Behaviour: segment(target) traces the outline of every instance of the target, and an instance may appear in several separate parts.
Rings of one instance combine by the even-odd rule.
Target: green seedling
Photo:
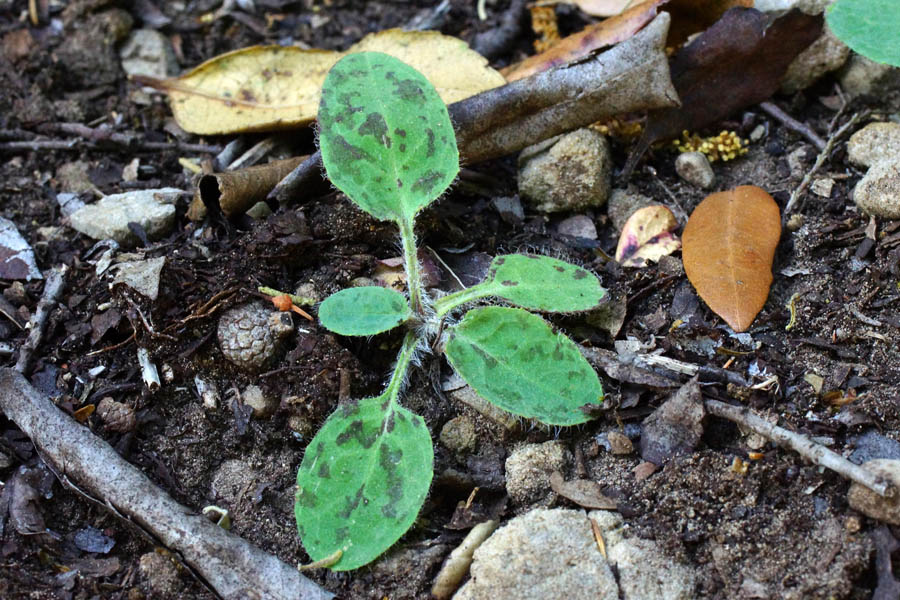
[[[855,51],[874,61],[900,67],[900,45],[897,41],[897,33],[900,29],[900,3],[896,0],[837,0],[827,8],[826,19],[829,27],[837,37]]]
[[[459,155],[447,108],[424,76],[401,61],[380,53],[359,53],[346,56],[331,69],[324,83],[318,117],[320,150],[328,176],[354,203],[377,219],[395,221],[400,231],[409,295],[378,287],[351,288],[332,295],[319,306],[319,320],[324,327],[341,335],[370,336],[399,327],[407,329],[390,381],[382,395],[341,404],[307,446],[297,477],[295,515],[302,542],[313,561],[326,561],[333,570],[351,570],[369,563],[395,543],[413,524],[427,496],[433,473],[433,446],[424,419],[400,405],[399,398],[410,365],[437,340],[454,369],[485,399],[511,413],[549,425],[563,426],[584,423],[604,396],[599,378],[569,338],[554,332],[545,320],[527,311],[574,312],[595,308],[606,293],[596,276],[581,268],[547,256],[511,255],[495,257],[482,283],[432,300],[422,286],[414,235],[414,216],[443,193],[459,173]],[[465,305],[492,296],[516,307],[486,306],[471,309],[460,319],[457,313]]]

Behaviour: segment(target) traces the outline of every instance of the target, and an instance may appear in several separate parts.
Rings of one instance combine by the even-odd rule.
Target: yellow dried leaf
[[[197,134],[211,135],[258,131],[282,130],[308,124],[316,118],[321,86],[330,68],[345,54],[367,51],[382,52],[398,58],[422,72],[437,89],[442,99],[449,104],[505,83],[504,77],[487,65],[486,59],[469,48],[462,40],[431,31],[406,31],[392,29],[369,35],[345,52],[300,49],[295,47],[256,46],[233,51],[208,60],[180,77],[163,80],[154,80],[142,77],[135,80],[168,92],[175,119],[184,130]]]

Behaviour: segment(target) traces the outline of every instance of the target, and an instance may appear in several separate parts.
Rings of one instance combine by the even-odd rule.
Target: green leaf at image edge
[[[497,257],[491,262],[484,285],[489,288],[490,293],[523,308],[546,312],[575,312],[593,309],[599,304],[606,292],[597,277],[581,267],[551,257],[535,255],[513,254]]]
[[[330,568],[340,571],[355,569],[372,561],[394,544],[413,524],[429,491],[433,470],[433,450],[430,436],[423,418],[390,401],[386,395],[343,404],[333,413],[307,447],[298,473],[295,500],[295,518],[303,545],[313,562],[331,556],[338,550],[343,550],[342,558]]]
[[[432,85],[422,74],[396,58],[378,52],[365,52],[347,55],[332,67],[323,85],[318,114],[320,151],[329,179],[357,205],[377,219],[411,222],[416,213],[441,195],[455,178],[459,170],[459,158],[455,135],[446,106]]]
[[[896,0],[838,0],[826,9],[827,24],[834,34],[856,52],[874,61],[900,67],[900,43],[898,43],[898,32],[900,32],[900,2]]]
[[[411,312],[405,297],[395,290],[374,286],[344,289],[326,298],[319,307],[318,316],[322,325],[331,331],[345,336],[363,336],[374,335],[394,328],[410,318]]]
[[[601,404],[603,395],[602,387],[596,373],[571,340],[563,335],[554,333],[546,321],[521,309],[498,307],[487,307],[470,310],[458,325],[451,329],[445,349],[446,356],[457,373],[482,397],[506,411],[550,425],[575,425],[591,419],[583,407]]]

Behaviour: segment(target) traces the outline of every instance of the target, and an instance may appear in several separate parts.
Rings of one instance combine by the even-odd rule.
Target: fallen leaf
[[[0,279],[9,280],[23,280],[42,279],[42,275],[37,266],[34,253],[31,247],[21,235],[13,222],[0,216]]]
[[[681,242],[673,232],[678,227],[678,223],[670,209],[661,205],[652,205],[637,210],[629,218],[623,227],[618,243],[615,257],[617,262],[626,267],[643,267],[649,262],[657,262],[661,257],[672,253],[681,247]]]
[[[368,35],[345,52],[300,49],[296,47],[256,46],[233,51],[208,60],[180,77],[163,80],[135,76],[134,81],[166,91],[176,120],[184,130],[197,134],[208,135],[287,129],[308,124],[316,118],[321,87],[330,68],[345,54],[367,51],[383,52],[401,60],[422,72],[437,89],[442,99],[448,104],[503,84],[503,77],[487,65],[486,59],[470,49],[462,40],[431,31],[407,31],[392,29]]]
[[[665,9],[672,15],[672,22],[667,37],[667,46],[678,46],[692,34],[702,31],[714,23],[731,7],[751,7],[754,0],[646,0],[642,3],[635,0],[581,0],[576,2],[585,12],[596,16],[615,15],[564,38],[548,50],[500,70],[509,82],[514,81],[553,67],[568,63],[630,38],[656,16],[659,7],[665,4]],[[616,12],[605,12],[618,5],[622,7]]]
[[[773,198],[761,188],[754,186],[740,186],[735,189],[707,196],[693,211],[682,235],[684,268],[689,280],[706,304],[729,324],[735,332],[745,331],[765,304],[773,278],[771,268],[774,255],[781,233],[780,211]]]
[[[677,390],[672,396],[643,421],[640,443],[640,453],[643,460],[661,466],[672,457],[690,452],[699,444],[703,431],[702,421],[705,413],[697,377],[694,377]]]
[[[585,508],[592,509],[613,510],[617,509],[617,503],[602,493],[600,484],[592,480],[582,479],[566,481],[560,472],[554,471],[550,477],[550,484],[553,491],[560,495]]]
[[[694,131],[724,118],[740,109],[766,100],[778,89],[782,77],[793,59],[822,33],[822,15],[812,16],[794,9],[767,26],[768,16],[753,8],[731,8],[718,21],[677,53],[671,65],[672,80],[682,102],[681,107],[656,110],[650,113],[644,133],[629,158],[623,173],[629,174],[645,150],[654,142],[678,136],[685,130]]]

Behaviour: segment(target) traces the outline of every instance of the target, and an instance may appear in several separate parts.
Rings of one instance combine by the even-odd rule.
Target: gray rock
[[[862,464],[871,460],[878,459],[889,459],[900,460],[900,443],[892,439],[888,438],[874,430],[869,430],[853,438],[851,442],[854,447],[853,452],[849,455],[849,460],[857,464]]]
[[[866,174],[857,184],[853,192],[853,199],[859,209],[865,213],[878,217],[890,219],[900,219],[900,162],[892,162],[884,161],[871,166]]]
[[[506,484],[507,492],[515,504],[528,505],[538,503],[549,503],[556,496],[550,489],[550,475],[555,471],[564,472],[567,464],[571,459],[570,453],[559,441],[551,441],[540,444],[526,444],[515,449],[506,460]]]
[[[163,188],[154,190],[142,190],[107,196],[96,202],[82,208],[70,215],[69,223],[72,228],[96,240],[112,239],[124,246],[133,245],[139,242],[138,238],[128,227],[128,222],[135,222],[141,226],[150,239],[157,239],[167,234],[174,226],[175,210],[173,203],[183,192],[174,188]]]
[[[693,378],[686,383],[670,398],[644,420],[640,444],[641,457],[646,461],[661,465],[674,456],[692,451],[698,444],[703,432],[702,420],[705,413],[697,379]]]
[[[72,28],[62,37],[62,41],[53,54],[66,74],[66,83],[73,87],[95,87],[115,83],[121,75],[120,67],[115,45],[127,36],[133,24],[133,20],[129,13],[124,10],[116,8],[91,15],[79,20],[78,26]]]
[[[686,152],[681,154],[676,158],[675,165],[676,171],[681,178],[693,186],[703,189],[708,189],[714,185],[715,181],[715,174],[707,157],[702,152]]]
[[[293,331],[293,323],[289,312],[279,312],[266,309],[256,304],[250,304],[234,308],[224,313],[220,319],[218,329],[218,339],[221,350],[228,360],[247,371],[256,372],[268,365],[276,358],[283,342]]]
[[[475,428],[470,418],[464,415],[462,415],[448,421],[441,430],[440,435],[440,440],[443,445],[450,450],[456,453],[461,453],[468,452],[474,449],[477,439]]]
[[[250,385],[241,393],[241,399],[244,404],[252,409],[253,418],[262,419],[270,417],[278,407],[278,399],[266,394],[259,386],[254,385]]]
[[[34,253],[31,247],[19,232],[15,224],[6,218],[0,217],[0,279],[9,280],[38,280],[43,278],[37,265]]]
[[[844,93],[852,97],[863,95],[881,96],[891,89],[895,89],[900,83],[900,70],[890,65],[879,63],[853,52],[838,74],[838,80]]]
[[[617,600],[619,596],[618,586],[609,566],[594,541],[589,521],[582,511],[562,509],[538,509],[511,520],[497,531],[476,550],[470,571],[471,579],[453,596],[454,600],[544,600],[563,597],[567,600]]]
[[[882,497],[866,487],[855,482],[851,484],[848,494],[849,505],[856,510],[876,520],[895,525],[900,525],[900,498],[897,494],[892,498],[886,498]],[[900,486],[900,460],[882,459],[877,459],[863,463],[863,467],[883,477],[892,483],[896,489]]]
[[[780,92],[787,94],[793,94],[808,87],[825,74],[841,68],[847,60],[851,50],[834,35],[826,25],[821,36],[793,60],[783,78],[781,83]]]
[[[120,48],[119,53],[123,70],[129,75],[144,75],[162,79],[178,74],[179,68],[177,58],[169,38],[157,31],[150,29],[139,29],[132,32]]]
[[[637,192],[635,189],[630,186],[626,189],[614,189],[610,196],[607,211],[609,217],[617,232],[621,231],[630,216],[638,209],[655,204],[654,200]]]
[[[848,159],[854,164],[865,167],[869,167],[880,162],[890,162],[900,157],[900,124],[892,122],[874,122],[860,129],[853,134],[848,141],[847,146]]]
[[[156,300],[158,296],[160,275],[166,261],[165,257],[158,257],[152,259],[122,262],[115,265],[116,273],[113,284],[124,284],[152,300]]]
[[[602,533],[609,562],[616,565],[619,575],[618,579],[623,600],[689,600],[695,597],[694,592],[696,576],[694,570],[689,566],[673,561],[655,541],[625,537],[622,517],[616,513],[607,511],[592,511],[588,516],[597,523]]]
[[[537,210],[544,212],[574,211],[589,207],[601,206],[608,200],[612,167],[609,145],[605,137],[595,131],[585,128],[546,141],[523,150],[519,158],[519,190],[523,200]]]
[[[592,219],[586,215],[576,215],[565,219],[557,224],[557,231],[559,234],[595,240],[597,239],[597,229]]]

